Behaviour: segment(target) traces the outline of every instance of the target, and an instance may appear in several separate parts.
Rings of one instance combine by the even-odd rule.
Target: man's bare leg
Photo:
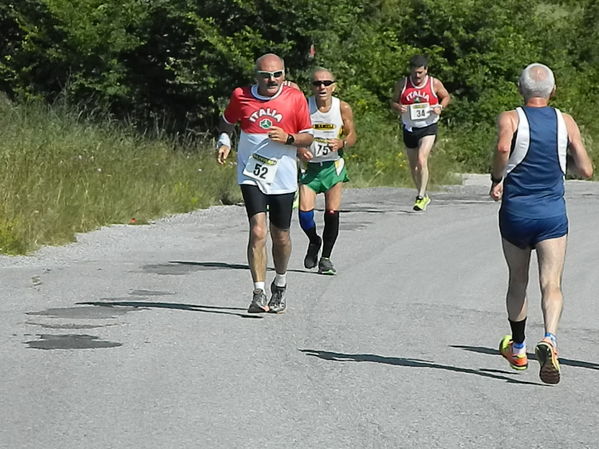
[[[525,319],[527,315],[527,294],[526,294],[529,278],[529,269],[531,249],[521,249],[504,239],[502,241],[504,256],[508,266],[509,272],[508,290],[506,296],[506,306],[509,320],[517,322]]]
[[[338,211],[341,207],[343,187],[343,183],[339,182],[329,189],[329,190],[325,192],[325,210],[334,210]]]
[[[406,148],[406,152],[413,180],[419,196],[423,196],[426,194],[429,178],[428,160],[435,141],[436,136],[434,135],[423,136],[420,140],[418,148]]]
[[[306,185],[302,184],[299,186],[300,202],[300,211],[309,211],[315,209],[316,197],[316,192]]]
[[[285,296],[287,284],[286,274],[288,263],[291,253],[292,248],[289,230],[282,230],[271,223],[270,226],[272,240],[273,244],[272,251],[276,274],[273,282],[271,286],[271,291],[272,295],[268,304],[269,312],[276,313],[283,313],[286,309],[286,300]]]
[[[270,228],[273,245],[272,250],[273,260],[276,273],[282,275],[286,274],[289,260],[292,248],[289,230],[282,230],[271,223]]]
[[[567,235],[559,238],[550,239],[540,242],[536,245],[539,267],[539,277],[542,299],[542,308],[546,333],[556,334],[563,307],[563,296],[561,288],[561,283],[564,266],[567,242]]]
[[[511,335],[507,335],[501,340],[499,348],[501,354],[510,364],[513,369],[520,370],[525,370],[528,366],[525,341],[525,331],[528,305],[527,302],[527,289],[529,278],[529,270],[531,253],[531,249],[521,249],[503,238],[502,245],[505,259],[507,263],[509,272],[508,289],[506,295],[506,307],[508,314],[508,318],[511,330]]]
[[[266,248],[267,231],[266,218],[266,213],[262,212],[254,215],[250,218],[250,228],[248,245],[247,250],[247,256],[252,278],[254,283],[259,282],[265,282],[267,264],[268,260]]]
[[[539,276],[542,298],[542,306],[545,328],[545,336],[536,346],[535,353],[540,365],[539,377],[544,383],[557,384],[560,380],[560,369],[558,357],[556,334],[563,307],[563,295],[561,289],[561,282],[565,257],[567,236],[545,240],[537,244],[537,255],[539,263]]]
[[[269,309],[265,292],[265,285],[267,263],[266,240],[267,236],[266,217],[266,213],[262,212],[253,215],[250,219],[250,228],[248,245],[247,250],[247,257],[254,285],[253,299],[248,309],[248,313],[260,313],[267,312]]]

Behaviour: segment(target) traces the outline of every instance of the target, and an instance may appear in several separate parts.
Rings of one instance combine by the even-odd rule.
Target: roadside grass
[[[17,106],[0,101],[0,127],[3,137],[0,143],[0,254],[25,254],[43,245],[57,245],[73,241],[76,233],[89,231],[104,225],[119,223],[146,223],[151,219],[169,214],[185,212],[219,203],[226,204],[239,201],[240,197],[234,178],[234,166],[221,167],[214,163],[213,154],[197,147],[177,144],[167,139],[154,139],[141,136],[132,130],[108,121],[86,121],[75,113],[56,106],[51,107],[38,104]]]
[[[358,143],[344,155],[347,162],[348,171],[351,181],[349,187],[378,187],[383,186],[406,187],[414,187],[404,147],[401,127],[394,119],[387,116],[369,113],[363,116],[357,123]],[[454,174],[459,171],[459,163],[451,156],[450,151],[454,143],[445,127],[441,125],[437,139],[429,160],[430,189],[434,190],[437,186],[451,184],[459,182],[458,177]]]
[[[59,245],[73,241],[76,233],[85,232],[110,224],[143,224],[169,214],[182,213],[219,204],[234,204],[242,200],[235,178],[234,153],[230,157],[230,163],[223,167],[216,165],[211,145],[198,143],[189,138],[177,140],[163,136],[143,136],[131,128],[102,117],[84,118],[75,111],[59,105],[49,106],[40,104],[14,105],[0,100],[0,128],[3,138],[0,142],[0,254],[26,254],[44,245]],[[414,187],[403,148],[401,129],[389,116],[366,113],[357,122],[359,139],[357,145],[345,153],[351,183],[347,187],[368,187],[383,186]],[[429,188],[459,182],[460,163],[455,156],[456,138],[442,125],[438,139],[429,162],[431,176]]]

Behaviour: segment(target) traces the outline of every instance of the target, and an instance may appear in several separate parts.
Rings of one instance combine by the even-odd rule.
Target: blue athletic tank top
[[[519,122],[505,174],[503,195],[501,209],[515,216],[530,218],[542,218],[566,215],[564,192],[564,179],[568,139],[565,123],[559,110],[549,107],[523,107],[516,109],[519,117]]]

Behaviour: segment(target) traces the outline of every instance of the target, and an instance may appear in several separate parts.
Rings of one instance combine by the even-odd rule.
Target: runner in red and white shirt
[[[401,114],[403,129],[403,137],[411,173],[417,189],[417,194],[413,209],[417,211],[424,211],[431,201],[426,192],[429,177],[428,158],[434,144],[437,132],[437,122],[442,111],[451,101],[450,95],[441,81],[428,75],[428,59],[421,55],[416,55],[410,61],[410,74],[397,83],[391,101],[391,108]]]
[[[274,54],[265,54],[256,60],[256,85],[235,89],[224,112],[219,125],[220,136],[217,145],[217,162],[223,165],[231,149],[230,136],[236,124],[240,124],[241,130],[237,155],[237,180],[240,185],[250,225],[250,234],[248,246],[248,260],[254,284],[253,299],[247,311],[251,313],[267,312],[280,313],[286,309],[286,275],[288,262],[291,252],[291,243],[289,234],[294,196],[297,189],[297,147],[307,147],[313,142],[312,126],[306,100],[302,92],[285,82],[285,71],[283,59]],[[265,290],[267,259],[266,242],[268,230],[266,215],[268,209],[276,275],[271,285],[271,300],[267,301]]]

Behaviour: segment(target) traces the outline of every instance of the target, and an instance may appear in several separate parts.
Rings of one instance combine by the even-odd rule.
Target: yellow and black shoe
[[[413,210],[418,211],[425,211],[428,205],[430,204],[431,200],[428,196],[428,195],[423,196],[425,197],[419,196],[417,196],[413,207]]]

